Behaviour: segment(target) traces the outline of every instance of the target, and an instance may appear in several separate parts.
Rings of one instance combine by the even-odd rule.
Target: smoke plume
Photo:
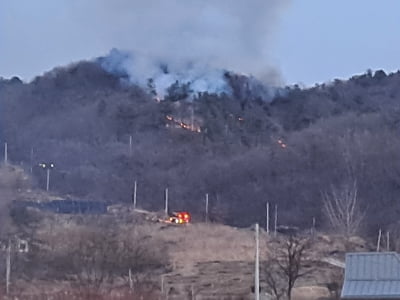
[[[272,46],[272,37],[278,17],[282,9],[289,0],[200,0],[151,0],[143,1],[121,0],[112,1],[104,0],[91,0],[81,1],[75,0],[73,4],[78,12],[77,18],[82,24],[88,20],[97,32],[109,40],[109,44],[124,51],[112,51],[102,63],[108,71],[126,72],[131,81],[146,84],[146,79],[153,78],[159,93],[176,81],[183,82],[191,82],[191,88],[195,91],[205,91],[218,92],[227,90],[226,83],[222,76],[225,70],[229,70],[253,75],[270,84],[277,84],[279,78],[269,59],[269,50]]]
[[[276,25],[281,12],[290,0],[48,0],[34,1],[24,0],[3,0],[0,5],[0,55],[11,58],[2,61],[3,76],[8,74],[21,76],[25,79],[30,79],[34,76],[57,65],[106,54],[115,47],[130,57],[123,62],[119,59],[120,67],[125,68],[132,81],[144,81],[152,77],[159,77],[160,84],[165,81],[166,85],[178,79],[190,78],[196,90],[207,90],[216,91],[224,86],[220,76],[223,69],[250,74],[269,83],[276,83],[279,79],[269,56],[269,51],[273,46],[273,35],[276,31]],[[167,63],[169,73],[174,76],[158,76],[160,68],[164,71]],[[4,30],[8,28],[12,28],[12,32]]]

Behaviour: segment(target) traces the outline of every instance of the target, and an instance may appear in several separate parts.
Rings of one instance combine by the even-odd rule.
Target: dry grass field
[[[254,231],[250,229],[237,229],[232,227],[216,224],[193,224],[186,226],[169,226],[163,227],[156,233],[169,245],[170,253],[175,270],[179,270],[183,272],[190,271],[190,267],[198,263],[220,261],[253,261],[255,256],[254,248],[255,244],[254,235]],[[267,252],[266,236],[262,234],[260,244],[263,258]]]
[[[176,226],[161,224],[147,224],[142,227],[145,231],[162,240],[168,245],[168,251],[171,257],[172,269],[168,274],[164,274],[160,282],[165,293],[169,293],[169,299],[186,299],[187,295],[195,295],[197,299],[237,299],[245,299],[249,296],[254,280],[254,265],[255,247],[254,230],[250,228],[235,228],[218,224],[191,224],[187,226]],[[293,300],[328,298],[330,295],[326,285],[334,280],[338,280],[342,273],[341,269],[328,263],[324,259],[328,258],[343,262],[346,251],[363,251],[368,250],[368,245],[362,239],[354,237],[347,241],[342,236],[333,236],[321,234],[316,234],[312,239],[311,246],[306,255],[307,264],[314,269],[310,275],[299,280],[293,294]],[[263,282],[265,262],[271,254],[284,244],[285,236],[279,234],[276,238],[267,235],[262,229],[260,235],[260,250],[262,263],[260,275]]]
[[[196,223],[185,225],[175,225],[156,222],[157,214],[144,211],[136,212],[120,207],[103,216],[63,215],[44,213],[35,232],[35,238],[41,241],[52,251],[58,251],[74,243],[73,237],[85,232],[91,226],[114,226],[121,239],[150,239],[154,241],[153,246],[169,259],[169,267],[161,274],[152,274],[151,279],[154,285],[153,294],[145,296],[146,300],[159,299],[179,300],[192,299],[200,300],[227,299],[251,299],[251,288],[254,283],[254,277],[255,235],[254,228],[236,228],[219,224]],[[298,281],[293,293],[293,300],[327,299],[330,295],[325,285],[339,276],[342,271],[326,262],[325,257],[343,261],[346,251],[362,251],[369,250],[368,246],[362,239],[354,237],[349,240],[339,236],[316,234],[312,239],[311,246],[306,255],[306,259],[314,270],[312,274]],[[16,278],[13,282],[13,289],[19,292],[18,299],[103,299],[98,295],[81,296],[89,291],[75,290],[68,282],[50,281],[41,281]],[[265,290],[264,277],[265,263],[272,254],[283,246],[286,236],[279,234],[276,238],[260,229],[261,287]],[[113,289],[106,299],[137,299],[126,290],[126,283]],[[21,199],[29,200],[41,196],[33,191],[24,190]]]

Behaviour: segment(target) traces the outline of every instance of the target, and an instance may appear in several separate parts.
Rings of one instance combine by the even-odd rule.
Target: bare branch
[[[285,242],[283,247],[276,250],[274,257],[270,260],[267,271],[266,269],[266,283],[269,288],[276,299],[280,299],[283,295],[282,290],[286,295],[288,300],[290,300],[293,287],[298,279],[311,273],[312,270],[303,271],[305,254],[310,245],[308,239],[306,239],[299,237],[290,236]]]
[[[359,230],[365,215],[359,208],[357,183],[355,180],[350,184],[345,184],[340,187],[331,186],[331,191],[323,194],[324,206],[323,205],[324,212],[328,219],[334,229],[339,231],[348,237],[357,233]]]

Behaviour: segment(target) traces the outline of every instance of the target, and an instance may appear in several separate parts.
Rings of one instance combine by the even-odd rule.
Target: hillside
[[[36,209],[12,210],[10,222],[15,228],[11,236],[12,246],[11,284],[10,297],[29,300],[49,298],[56,299],[134,299],[142,297],[146,299],[188,299],[192,296],[196,299],[254,299],[251,291],[254,281],[254,255],[255,251],[254,228],[236,228],[214,223],[197,223],[185,225],[177,225],[161,223],[145,217],[153,213],[142,211],[134,211],[127,205],[118,205],[105,214],[97,215],[48,213]],[[339,235],[329,235],[318,232],[303,231],[298,237],[310,241],[302,258],[302,268],[312,272],[297,281],[293,294],[294,300],[317,299],[330,296],[330,285],[341,283],[342,270],[330,261],[343,262],[345,251],[367,251],[371,249],[370,245],[362,239],[354,236],[347,239]],[[267,284],[266,277],[273,262],[274,255],[283,249],[288,241],[288,235],[268,233],[261,229],[260,239],[261,279],[262,292],[271,293],[271,289]],[[42,198],[54,196],[30,189],[28,185],[23,185],[15,193],[15,199],[22,200],[29,194]],[[0,270],[5,274],[6,251],[0,251]],[[20,251],[18,247],[20,240],[27,241],[27,251]],[[6,242],[0,238],[0,246],[4,247]],[[1,283],[0,296],[4,292]]]
[[[51,189],[75,198],[127,203],[131,201],[133,182],[138,180],[138,203],[143,209],[162,210],[164,190],[168,186],[171,209],[188,209],[198,221],[204,219],[204,199],[207,192],[210,196],[211,218],[228,224],[246,226],[257,222],[264,223],[266,201],[278,206],[279,224],[299,226],[309,229],[315,216],[317,228],[328,228],[322,212],[322,196],[331,191],[332,186],[339,189],[348,182],[357,182],[360,209],[366,214],[362,229],[364,233],[376,233],[377,228],[394,228],[398,219],[397,200],[400,193],[400,142],[398,138],[400,122],[400,72],[388,75],[381,71],[371,72],[343,81],[337,81],[306,89],[297,86],[281,89],[272,100],[253,93],[243,75],[225,74],[232,93],[198,93],[190,102],[179,96],[180,86],[170,90],[164,101],[158,101],[149,90],[124,82],[94,62],[81,62],[70,66],[56,69],[26,84],[16,78],[0,81],[0,109],[1,140],[8,142],[10,159],[32,173],[36,186],[41,188],[45,186],[45,173],[36,165],[41,162],[54,162],[56,166],[51,175]]]

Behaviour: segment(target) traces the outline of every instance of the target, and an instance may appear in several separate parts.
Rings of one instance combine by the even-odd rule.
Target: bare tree
[[[348,237],[358,232],[359,230],[365,215],[359,208],[357,183],[355,180],[350,184],[345,184],[339,187],[332,186],[330,192],[323,193],[324,203],[323,208],[326,216],[334,229],[339,231]]]
[[[71,256],[71,261],[75,268],[79,282],[85,286],[89,286],[95,289],[99,289],[101,285],[107,282],[111,284],[113,276],[113,268],[112,267],[114,255],[118,255],[117,246],[116,241],[107,234],[101,234],[95,230],[91,232],[81,233],[78,239],[76,246],[77,247]]]
[[[0,168],[0,238],[6,238],[14,232],[15,232],[16,228],[14,221],[11,215],[12,207],[12,202],[19,199],[22,190],[30,188],[30,178],[25,174],[21,168],[10,165],[1,165]]]
[[[292,291],[295,284],[298,279],[308,274],[313,270],[305,269],[305,256],[306,252],[309,248],[309,239],[298,237],[291,235],[285,241],[283,246],[275,250],[275,253],[268,263],[265,274],[266,283],[276,300],[282,299],[285,294],[288,300],[291,300]]]
[[[165,253],[163,247],[156,241],[141,233],[129,233],[124,231],[118,232],[112,230],[91,228],[87,230],[82,230],[74,237],[70,237],[73,241],[67,250],[60,259],[69,262],[69,274],[77,279],[77,285],[86,288],[90,287],[93,291],[97,291],[113,284],[116,279],[124,279],[128,283],[127,275],[130,273],[134,281],[133,283],[140,285],[139,279],[139,275],[146,275],[146,273],[154,270],[163,268],[168,262],[168,257]]]
[[[267,268],[265,272],[265,280],[266,284],[275,300],[280,300],[285,294],[285,287],[283,281],[283,279],[279,271],[278,269],[277,271],[276,265],[274,268],[273,264],[269,263],[266,268]]]

